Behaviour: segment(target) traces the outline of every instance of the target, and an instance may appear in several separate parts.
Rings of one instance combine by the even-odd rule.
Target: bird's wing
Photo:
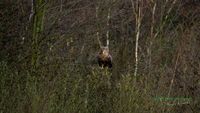
[[[109,60],[112,61],[112,57],[113,56],[109,55]]]

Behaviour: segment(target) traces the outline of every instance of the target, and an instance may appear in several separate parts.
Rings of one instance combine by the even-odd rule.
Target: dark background
[[[1,0],[0,3],[0,99],[0,113],[58,113],[62,112],[71,113],[147,113],[155,112],[160,113],[197,113],[200,109],[200,15],[200,0],[151,0],[133,0],[133,6],[131,0],[39,0],[32,5],[32,0]],[[99,38],[102,44],[106,46],[107,33],[109,30],[109,48],[113,58],[113,69],[100,69],[97,64],[96,59],[96,55],[99,50],[99,46],[97,32],[99,32]],[[141,14],[142,18],[138,43],[138,69],[137,76],[134,76],[135,68],[136,36],[138,32],[137,27],[137,18],[138,10],[137,5],[141,10]],[[179,98],[179,104],[175,101],[154,101],[156,97],[169,98]],[[187,104],[183,104],[181,98],[191,98]],[[110,18],[109,23],[107,18],[110,13]],[[153,14],[153,6],[155,6],[155,10]],[[34,13],[30,12],[33,7]],[[168,106],[169,102],[174,105]],[[99,8],[97,13],[96,7]]]

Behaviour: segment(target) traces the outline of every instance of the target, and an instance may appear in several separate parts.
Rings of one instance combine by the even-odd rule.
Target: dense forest
[[[200,111],[200,10],[200,0],[0,0],[0,113],[199,113]],[[112,66],[104,67],[98,65],[97,56],[102,47],[108,47]]]

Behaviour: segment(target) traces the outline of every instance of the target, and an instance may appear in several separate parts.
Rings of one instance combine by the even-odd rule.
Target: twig
[[[36,1],[32,0],[31,1],[31,12],[29,18],[29,22],[30,22],[35,12],[34,11],[34,2]]]
[[[175,73],[176,71],[179,58],[179,52],[176,59],[175,67],[174,68],[173,77],[172,77],[169,89],[168,96],[169,97],[171,92],[172,86],[174,82],[174,79],[176,74]]]

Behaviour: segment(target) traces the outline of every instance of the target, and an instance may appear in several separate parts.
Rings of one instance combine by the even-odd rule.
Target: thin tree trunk
[[[106,34],[107,40],[106,46],[109,47],[109,40],[110,30],[109,32],[110,24],[110,15],[111,11],[109,10],[111,10],[110,6],[108,10],[107,21],[107,30]],[[109,3],[110,5],[110,0]]]
[[[99,29],[100,31],[99,23],[99,19],[100,21],[99,16],[99,4],[97,2],[96,11],[96,19],[97,23],[96,21],[97,25],[97,30],[96,34],[98,43],[100,48],[102,47],[102,44],[100,40]]]
[[[62,12],[63,8],[63,0],[60,0],[60,12]]]
[[[156,7],[157,5],[155,1],[153,1],[152,5],[153,3],[152,12],[152,16],[151,29],[149,42],[149,46],[147,50],[148,50],[148,59],[149,57],[148,66],[148,75],[150,75],[151,69],[151,64],[152,60],[151,55],[152,57],[151,53],[152,55],[152,47],[154,39],[154,33],[155,19],[155,13]]]
[[[134,77],[138,76],[137,75],[138,69],[138,52],[139,44],[140,30],[142,18],[141,11],[140,1],[139,0],[135,1],[135,4],[133,0],[131,0],[132,4],[133,12],[135,14],[136,24],[136,34],[135,49],[135,62]]]
[[[33,24],[32,33],[32,58],[31,63],[33,71],[34,70],[38,67],[39,53],[39,42],[38,42],[41,32],[42,34],[44,22],[45,6],[45,1],[43,0],[32,0],[33,8],[32,8],[34,12],[33,13],[33,22],[32,26]]]

